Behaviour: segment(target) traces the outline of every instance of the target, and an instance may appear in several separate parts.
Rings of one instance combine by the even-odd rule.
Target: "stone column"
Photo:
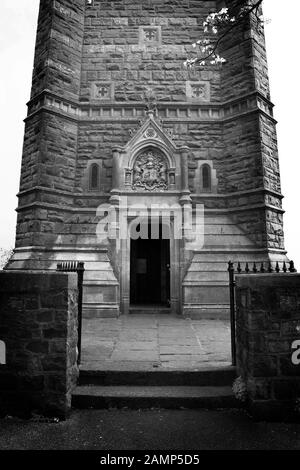
[[[112,187],[110,200],[111,204],[118,205],[120,200],[120,189],[121,177],[120,173],[121,169],[120,162],[120,158],[121,148],[117,147],[113,149],[113,157],[112,178]]]
[[[191,204],[191,200],[189,187],[188,176],[188,156],[189,148],[187,147],[182,147],[181,149],[180,147],[181,163],[181,192],[180,203],[183,204]]]

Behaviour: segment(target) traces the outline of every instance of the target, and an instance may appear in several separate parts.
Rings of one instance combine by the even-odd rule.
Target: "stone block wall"
[[[258,25],[256,17],[253,13],[246,24],[242,24],[232,32],[220,46],[222,55],[227,59],[227,64],[221,68],[221,95],[224,102],[231,102],[233,107],[237,107],[242,114],[224,120],[224,155],[225,159],[223,168],[225,192],[241,192],[262,189],[260,192],[256,191],[257,197],[256,207],[251,204],[248,210],[234,214],[234,219],[256,244],[266,248],[271,251],[275,249],[284,250],[282,223],[282,201],[278,160],[276,129],[276,122],[273,117],[273,106],[270,100],[270,93],[264,31],[263,27]],[[239,107],[237,99],[245,95],[249,97],[247,106],[248,110],[253,108],[253,112],[243,112],[243,104]],[[239,0],[225,1],[233,15],[236,7],[242,2]],[[263,13],[261,6],[258,15]]]
[[[220,70],[214,67],[195,71],[186,69],[183,64],[188,54],[193,51],[192,43],[202,34],[200,25],[211,10],[216,8],[214,1],[193,2],[189,1],[177,2],[141,1],[108,2],[96,0],[86,6],[82,60],[81,91],[80,100],[86,119],[79,124],[78,145],[78,158],[76,180],[76,190],[87,191],[87,175],[91,164],[98,160],[102,181],[100,192],[108,194],[112,187],[111,171],[113,146],[125,146],[131,138],[132,134],[140,128],[139,120],[145,119],[146,97],[150,89],[157,101],[159,117],[164,120],[163,129],[170,134],[175,144],[179,146],[189,145],[191,150],[190,159],[190,188],[195,189],[195,171],[199,160],[213,159],[222,149],[222,127],[219,122],[212,121],[208,108],[203,115],[211,121],[198,124],[198,106],[210,103],[220,103]],[[206,90],[202,99],[191,95],[191,85],[199,83]],[[181,111],[176,107],[177,103],[184,106]],[[195,108],[188,111],[188,105]],[[169,104],[175,106],[167,110]],[[215,110],[216,117],[220,111]]]
[[[278,234],[278,214],[282,213],[275,125],[272,115],[263,27],[259,27],[254,17],[233,31],[220,46],[227,63],[220,68],[209,65],[193,70],[185,69],[183,63],[186,57],[194,51],[191,44],[203,35],[202,24],[207,14],[224,6],[224,2],[216,1],[174,2],[144,1],[110,2],[95,0],[86,7],[82,56],[81,105],[86,107],[86,122],[80,124],[78,140],[78,159],[76,181],[77,189],[86,191],[87,174],[91,163],[98,159],[103,179],[101,186],[102,194],[111,189],[112,145],[125,145],[130,139],[130,133],[138,128],[137,120],[144,118],[145,97],[150,89],[158,101],[158,114],[176,145],[187,145],[189,149],[189,188],[193,193],[198,186],[194,179],[200,160],[210,160],[218,178],[217,194],[228,195],[222,208],[219,198],[203,199],[207,210],[223,208],[229,208],[234,219],[260,249],[283,249],[283,239]],[[191,87],[199,84],[206,90],[200,99],[191,93]],[[240,7],[241,0],[226,2],[232,14]],[[265,189],[272,191],[272,202],[266,200]],[[266,224],[265,204],[270,212],[269,225]],[[239,194],[243,194],[249,204],[240,204]],[[265,236],[268,229],[276,232],[278,236]],[[204,110],[205,105],[217,108]],[[197,108],[201,108],[201,115],[196,113]],[[257,200],[252,203],[253,194]]]
[[[220,52],[228,61],[226,66],[221,68],[222,96],[222,101],[228,101],[243,96],[259,89],[266,98],[270,98],[264,33],[263,28],[258,28],[257,22],[253,14],[245,23],[241,23],[238,27],[233,30],[220,45]],[[242,3],[245,3],[241,0],[219,0],[216,7],[220,9],[226,5],[229,9],[231,15],[234,16]]]
[[[0,365],[0,412],[2,416],[6,414],[30,416],[32,412],[66,418],[71,405],[71,393],[76,383],[78,373],[77,360],[77,275],[73,274],[42,272],[9,272],[1,271],[0,276],[0,338],[6,345],[6,365]]]
[[[26,122],[19,201],[17,247],[55,245],[64,233],[62,224],[66,224],[70,216],[67,208],[80,211],[95,209],[102,202],[108,201],[112,184],[112,147],[126,145],[145,117],[146,97],[150,91],[158,102],[158,116],[162,121],[163,127],[176,145],[189,147],[189,188],[194,194],[199,185],[196,180],[201,161],[210,161],[219,183],[213,192],[226,197],[205,197],[202,201],[208,210],[228,209],[237,222],[259,248],[283,250],[282,215],[275,122],[272,116],[263,28],[257,27],[254,17],[231,33],[221,45],[221,52],[228,62],[220,68],[209,64],[198,69],[186,69],[183,64],[187,56],[195,52],[192,43],[203,35],[202,22],[209,13],[224,6],[220,1],[199,1],[165,2],[153,0],[129,1],[41,0],[38,26],[31,99]],[[89,191],[89,169],[94,162],[99,164],[100,186],[98,191]],[[227,2],[232,15],[241,0]],[[36,217],[36,207],[43,207],[42,219]],[[199,95],[193,93],[193,86],[199,86]],[[247,199],[246,204],[241,204],[241,193]],[[271,236],[258,236],[269,231]],[[248,227],[255,227],[250,233]]]
[[[46,89],[54,93],[59,93],[70,99],[77,99],[80,85],[81,59],[82,39],[84,27],[84,12],[86,0],[40,0],[40,6],[38,24],[36,48],[33,76],[31,98],[34,98]]]
[[[255,417],[262,419],[281,420],[291,420],[300,419],[300,360],[295,360],[297,353],[294,348],[300,346],[300,274],[257,274],[255,275],[236,275],[237,337],[237,363],[238,375],[242,376],[247,388],[249,409]]]
[[[74,187],[77,153],[77,142],[78,124],[74,116],[79,97],[81,74],[82,43],[83,41],[85,0],[41,0],[38,21],[36,47],[32,83],[31,98],[28,108],[28,115],[25,121],[25,130],[19,198],[18,232],[16,242],[17,247],[28,246],[28,238],[32,239],[32,245],[53,245],[56,238],[52,235],[59,233],[56,223],[57,219],[49,208],[49,204],[53,205],[59,213],[59,219],[64,220],[67,216],[65,207],[73,204],[72,197],[62,199],[55,191],[63,191],[72,195]],[[52,190],[52,201],[47,200],[38,188]],[[35,208],[43,206],[44,211],[43,219],[35,219]],[[56,105],[55,110],[46,109],[50,99],[44,97],[50,95]],[[25,231],[21,229],[29,221],[34,223]],[[66,101],[63,105],[57,98],[63,96]],[[66,113],[69,104],[72,116]]]
[[[96,0],[86,8],[81,91],[81,100],[108,102],[112,99],[121,102],[143,102],[149,85],[153,90],[159,102],[186,101],[186,81],[201,82],[209,82],[212,101],[219,101],[220,74],[218,69],[196,73],[184,69],[183,62],[186,58],[187,53],[193,51],[192,44],[202,34],[200,26],[208,14],[216,8],[216,1],[196,1],[184,0],[180,3],[156,0],[126,1],[119,2]],[[101,89],[101,85],[113,86],[107,90]]]

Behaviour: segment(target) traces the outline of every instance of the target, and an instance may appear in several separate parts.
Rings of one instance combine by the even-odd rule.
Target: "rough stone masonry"
[[[6,347],[6,357],[5,364],[0,365],[0,417],[7,414],[29,416],[33,413],[55,416],[59,418],[66,418],[71,406],[71,394],[78,376],[77,359],[77,274],[19,271],[15,272],[0,272],[0,337]]]
[[[291,420],[299,420],[300,416],[300,292],[300,274],[273,274],[239,275],[236,277],[237,295],[237,367],[238,373],[243,379],[246,386],[248,397],[248,404],[253,415],[261,419],[286,421]]]

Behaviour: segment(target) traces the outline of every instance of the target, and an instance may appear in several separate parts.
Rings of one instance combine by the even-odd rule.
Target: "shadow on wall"
[[[4,342],[0,340],[0,365],[5,365],[6,363],[6,346]]]

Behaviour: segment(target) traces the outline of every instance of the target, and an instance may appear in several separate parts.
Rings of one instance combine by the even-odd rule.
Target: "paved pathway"
[[[223,365],[230,365],[231,361],[230,352],[230,323],[223,320],[192,320],[172,315],[157,314],[139,315],[131,314],[109,319],[103,319],[83,320],[82,355],[82,368],[95,370],[110,369],[127,369],[140,370],[158,368],[178,370],[195,369]]]

